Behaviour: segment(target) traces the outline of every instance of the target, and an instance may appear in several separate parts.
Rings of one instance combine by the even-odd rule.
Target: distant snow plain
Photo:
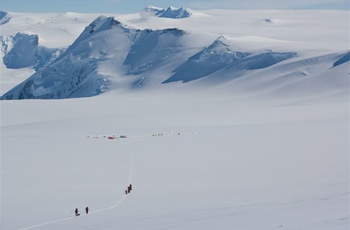
[[[349,61],[332,69],[317,63],[308,69],[312,76],[306,80],[292,79],[294,83],[284,87],[278,75],[279,67],[262,71],[261,78],[242,78],[235,81],[211,86],[192,83],[172,83],[137,89],[122,89],[110,91],[95,97],[58,100],[10,100],[1,102],[1,230],[34,229],[198,229],[326,229],[349,229]],[[197,46],[202,48],[221,35],[229,39],[236,48],[247,52],[258,49],[297,52],[301,59],[335,53],[347,53],[349,48],[349,33],[348,11],[251,11],[210,10],[197,12],[187,19],[158,18],[143,12],[115,17],[140,28],[162,29],[176,27],[194,34],[207,34]],[[39,44],[49,48],[64,48],[72,44],[87,25],[99,15],[69,13],[61,14],[28,14],[10,13],[14,16],[9,23],[1,25],[1,35],[13,35],[18,32],[39,34]],[[7,69],[1,64],[1,90],[2,94],[34,73],[32,68]],[[123,192],[131,182],[134,190],[128,196]],[[74,216],[75,207],[82,213],[78,218]],[[84,214],[85,206],[90,207],[90,214]],[[331,67],[334,63],[332,58],[327,64]],[[107,139],[114,134],[117,138]],[[119,138],[122,134],[128,138]]]

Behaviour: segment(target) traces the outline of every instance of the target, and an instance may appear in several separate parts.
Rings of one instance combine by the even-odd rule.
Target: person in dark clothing
[[[130,193],[132,189],[132,185],[130,184],[128,187],[128,193]]]
[[[85,209],[87,215],[89,211],[89,208],[87,207]]]
[[[79,216],[80,214],[78,212],[78,208],[76,208],[75,211],[75,216]]]

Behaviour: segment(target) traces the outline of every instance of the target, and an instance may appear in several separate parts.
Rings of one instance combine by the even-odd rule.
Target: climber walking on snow
[[[131,183],[128,187],[128,192],[129,194],[132,190],[132,185]]]
[[[80,214],[78,212],[78,208],[76,208],[75,211],[75,216],[79,216]]]
[[[131,184],[127,187],[127,191],[126,189],[125,192],[126,195],[130,193],[132,189],[132,184]]]

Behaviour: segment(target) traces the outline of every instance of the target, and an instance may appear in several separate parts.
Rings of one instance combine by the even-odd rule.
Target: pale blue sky
[[[171,0],[91,0],[0,0],[0,10],[19,12],[70,12],[93,13],[128,13],[137,12],[148,5],[152,5],[162,7],[174,6],[177,7],[183,6],[193,9],[247,9],[326,9],[349,10],[349,0]]]

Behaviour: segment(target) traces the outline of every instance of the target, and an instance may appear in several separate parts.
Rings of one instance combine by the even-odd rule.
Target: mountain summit
[[[153,6],[148,6],[143,10],[146,12],[151,13],[159,17],[166,18],[174,18],[172,19],[185,18],[190,17],[192,14],[191,10],[187,8],[182,7],[178,8],[174,7],[171,6],[165,9],[166,8],[161,8]]]

